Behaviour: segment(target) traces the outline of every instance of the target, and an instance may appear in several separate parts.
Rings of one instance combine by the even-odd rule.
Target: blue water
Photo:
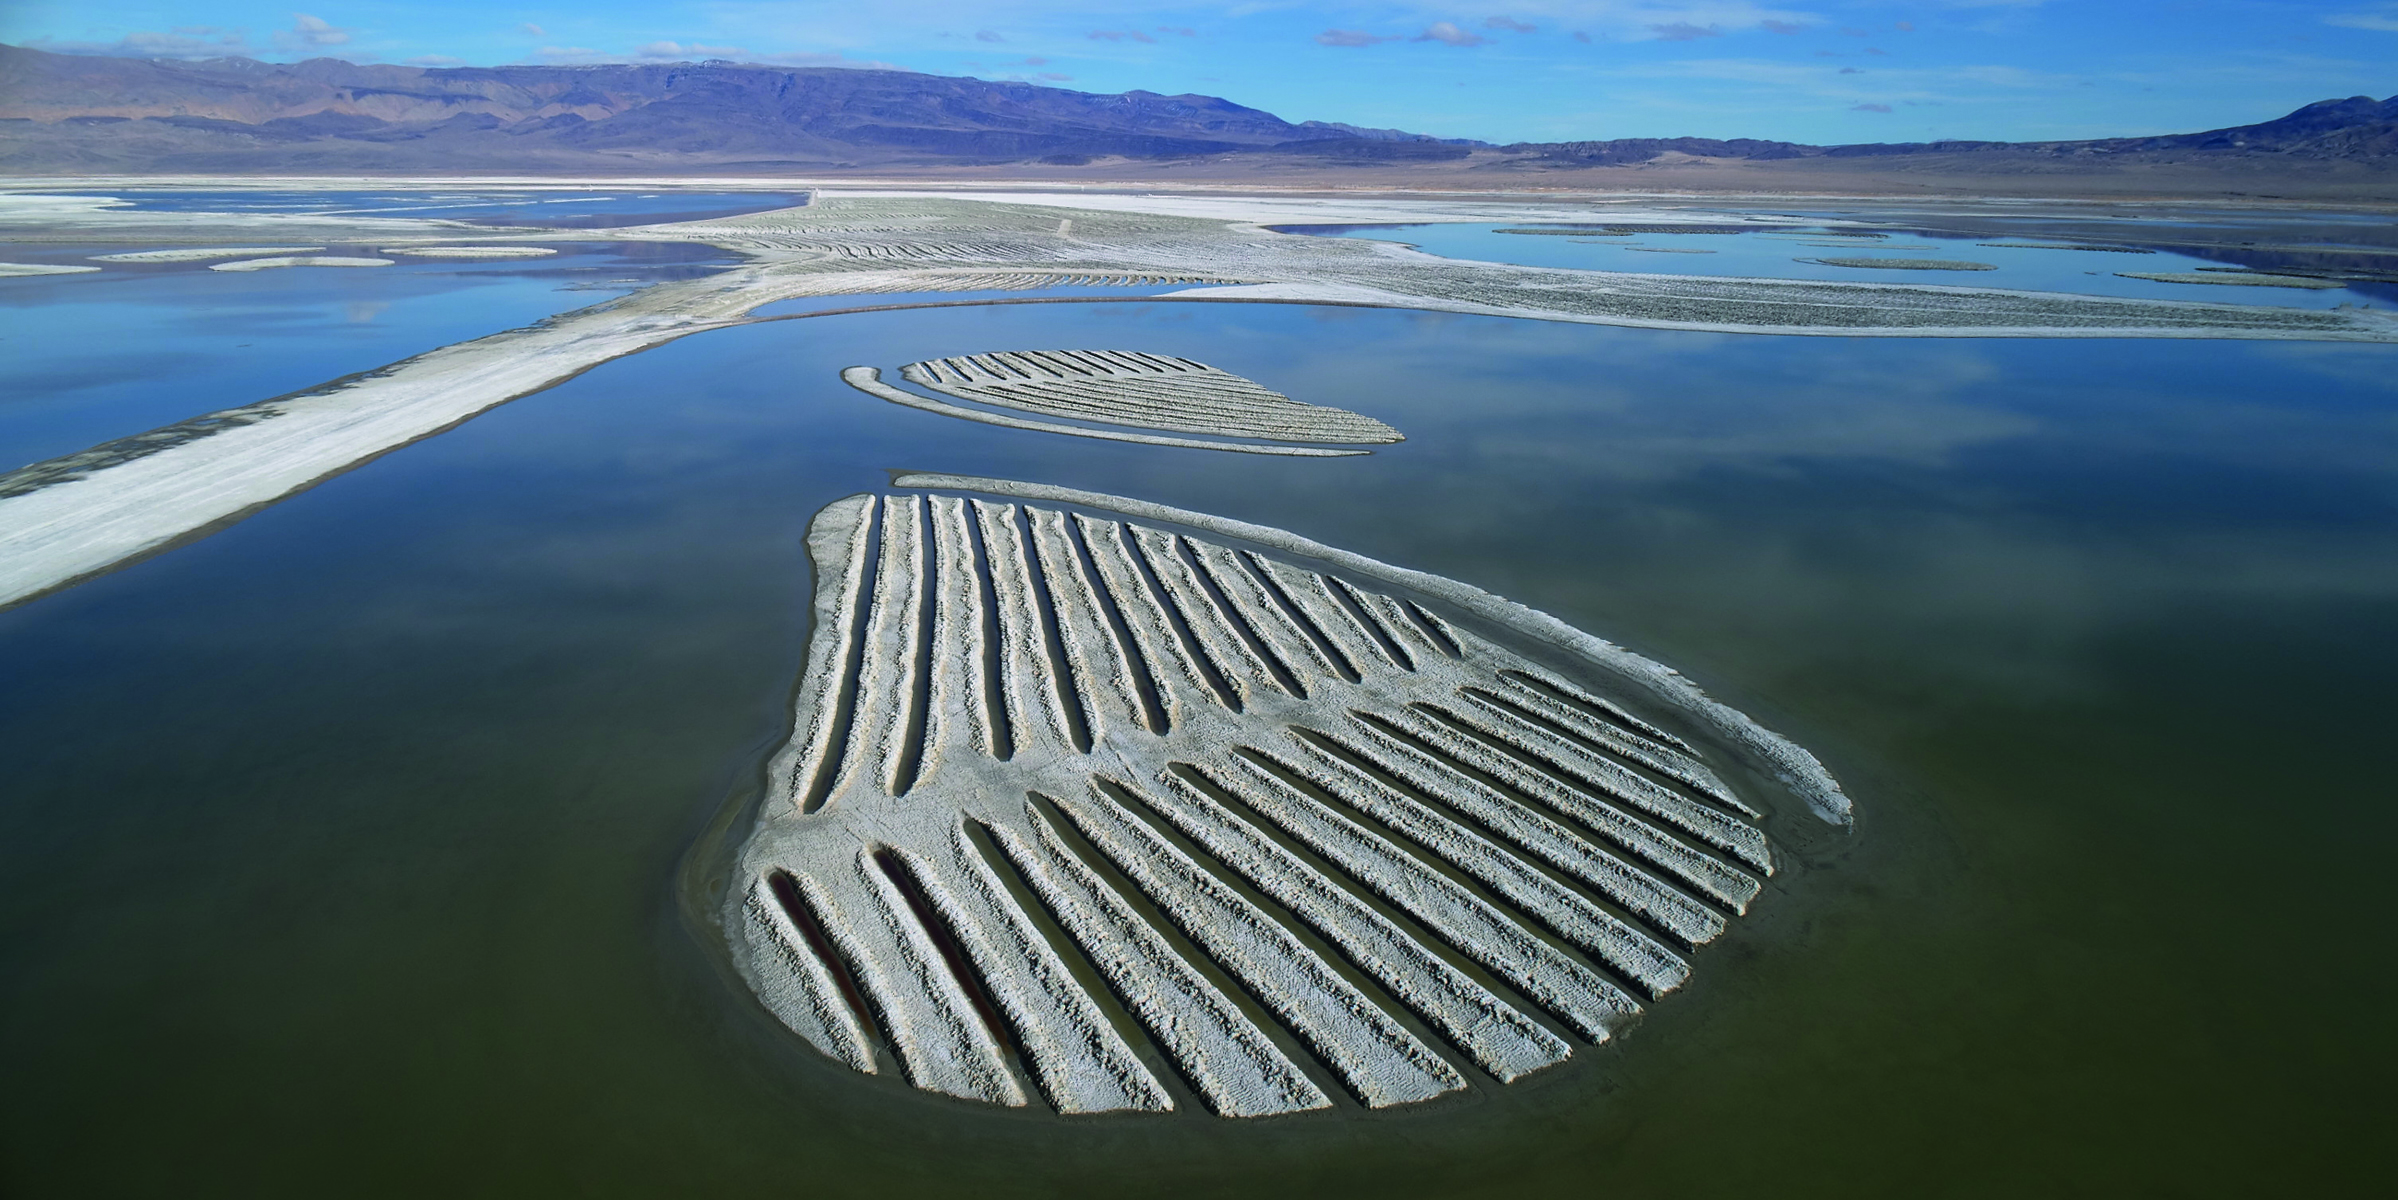
[[[404,259],[379,268],[292,268],[250,272],[212,272],[206,263],[110,264],[90,274],[0,278],[0,472],[220,409],[262,400],[609,299],[654,281],[706,273],[736,260],[714,248],[630,243],[561,244],[556,256],[534,260],[455,262]],[[85,262],[91,255],[154,248],[93,245],[11,250],[15,261]]]
[[[11,1195],[381,1194],[1175,1197],[2325,1195],[2376,1169],[2387,987],[2376,930],[2392,824],[2383,756],[2398,641],[2398,347],[2235,342],[1741,337],[1308,306],[1150,303],[946,309],[801,319],[711,332],[616,362],[354,470],[193,544],[0,616],[0,1078],[0,1167]],[[772,1024],[714,956],[705,865],[686,856],[781,740],[808,628],[807,520],[897,466],[1089,487],[1244,518],[1495,590],[1659,658],[1821,754],[1859,802],[1854,837],[1793,843],[1766,897],[1627,1038],[1512,1086],[1426,1109],[1249,1123],[1193,1115],[1072,1121],[958,1104],[829,1064]],[[1190,357],[1392,422],[1410,439],[1360,459],[1290,460],[1132,446],[991,428],[878,402],[839,383],[838,368],[1013,347],[1120,346]]]
[[[1902,229],[1872,229],[1880,238],[1823,236],[1773,232],[1718,234],[1643,234],[1627,237],[1574,237],[1496,233],[1497,229],[1552,227],[1529,221],[1504,224],[1438,224],[1391,226],[1285,226],[1283,231],[1398,242],[1447,258],[1608,271],[2005,288],[2113,296],[2326,309],[2342,306],[2398,309],[2387,284],[2325,289],[2185,284],[2121,278],[2116,272],[2181,273],[2225,266],[2222,261],[2159,250],[2144,254],[1983,244],[2051,241],[2055,238],[1938,235]],[[1935,259],[1989,264],[1993,270],[1971,271],[1841,267],[1808,260],[1827,258]],[[1690,224],[1709,224],[1709,213],[1691,215]],[[2125,245],[2140,246],[2136,233],[2128,230]]]

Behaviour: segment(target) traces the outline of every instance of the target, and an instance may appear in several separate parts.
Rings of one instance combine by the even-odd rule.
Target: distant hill
[[[2189,134],[2052,142],[1950,141],[1819,146],[1773,141],[1683,138],[1512,144],[1499,149],[1547,166],[1613,165],[1648,162],[1667,155],[1729,160],[1771,161],[1804,158],[1852,158],[1976,154],[2013,157],[2177,156],[2185,161],[2192,155],[2282,156],[2315,160],[2398,161],[2398,96],[2379,101],[2361,96],[2310,104],[2286,116],[2261,123]]]
[[[2033,143],[1960,141],[1822,146],[1749,139],[1650,138],[1501,145],[1317,121],[1294,122],[1217,97],[1130,92],[1117,95],[886,70],[796,69],[725,62],[429,69],[317,59],[285,66],[235,58],[195,62],[62,55],[0,45],[0,173],[629,172],[884,169],[1008,166],[1066,169],[1097,160],[1197,164],[1226,175],[1373,168],[1403,176],[1445,175],[1453,182],[1599,168],[1738,168],[1749,177],[1854,177],[1861,171],[1974,176],[2089,174],[2166,166],[2270,178],[2288,168],[2372,178],[2398,167],[2398,98],[2327,100],[2260,124],[2183,135]]]
[[[1353,143],[1364,156],[1405,156],[1418,135],[1311,123],[1303,126],[1213,96],[1099,95],[1049,87],[883,70],[777,68],[726,63],[425,69],[318,59],[282,66],[235,58],[193,62],[60,55],[0,45],[0,169],[192,171],[574,169],[766,164],[827,165],[921,162],[1077,161],[1105,155],[1150,159],[1268,150],[1287,144]]]

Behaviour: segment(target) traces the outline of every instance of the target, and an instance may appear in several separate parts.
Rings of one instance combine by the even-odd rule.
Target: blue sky
[[[1083,90],[1213,93],[1296,120],[1321,119],[1499,141],[1682,135],[1843,142],[1957,137],[2020,140],[2187,131],[2262,120],[2319,98],[2398,93],[2398,0],[1529,0],[1462,5],[1451,0],[1237,0],[1227,3],[1132,4],[1105,0],[885,0],[873,4],[791,0],[610,0],[519,4],[496,0],[279,0],[8,0],[0,5],[0,41],[70,52],[193,58],[233,52],[276,62],[320,56],[429,66],[724,59],[803,65],[885,65],[925,72],[1027,80]]]

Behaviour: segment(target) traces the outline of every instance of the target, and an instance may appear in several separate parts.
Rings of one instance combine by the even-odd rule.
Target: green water
[[[2377,1165],[2389,988],[2373,912],[2393,822],[2378,746],[2398,651],[2398,348],[2195,342],[1749,338],[1283,305],[1072,304],[835,316],[708,333],[612,364],[337,478],[198,543],[0,616],[0,1079],[0,1190],[12,1195],[1548,1196],[2252,1195],[2326,1191]],[[1252,520],[1488,588],[1659,658],[1821,755],[1858,801],[1853,835],[1779,819],[1793,865],[1628,1038],[1513,1086],[1413,1109],[1240,1123],[1193,1114],[1072,1120],[945,1101],[823,1061],[765,1016],[720,961],[692,848],[750,791],[782,728],[805,637],[807,518],[897,466],[1063,483]],[[1178,353],[1392,422],[1411,440],[1359,460],[1288,460],[1137,447],[994,429],[882,404],[837,383],[838,368],[997,349],[1075,345]]]

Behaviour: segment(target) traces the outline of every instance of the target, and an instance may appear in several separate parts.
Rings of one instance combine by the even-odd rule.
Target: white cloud
[[[295,13],[293,28],[275,34],[275,43],[279,48],[288,49],[320,48],[347,44],[351,39],[351,30],[335,26],[320,18],[309,14]]]
[[[520,25],[520,30],[525,33],[536,38],[547,38],[547,32],[542,26],[528,22]]]
[[[1447,20],[1430,24],[1414,41],[1435,41],[1454,47],[1470,47],[1485,44],[1490,39],[1465,31]]]

